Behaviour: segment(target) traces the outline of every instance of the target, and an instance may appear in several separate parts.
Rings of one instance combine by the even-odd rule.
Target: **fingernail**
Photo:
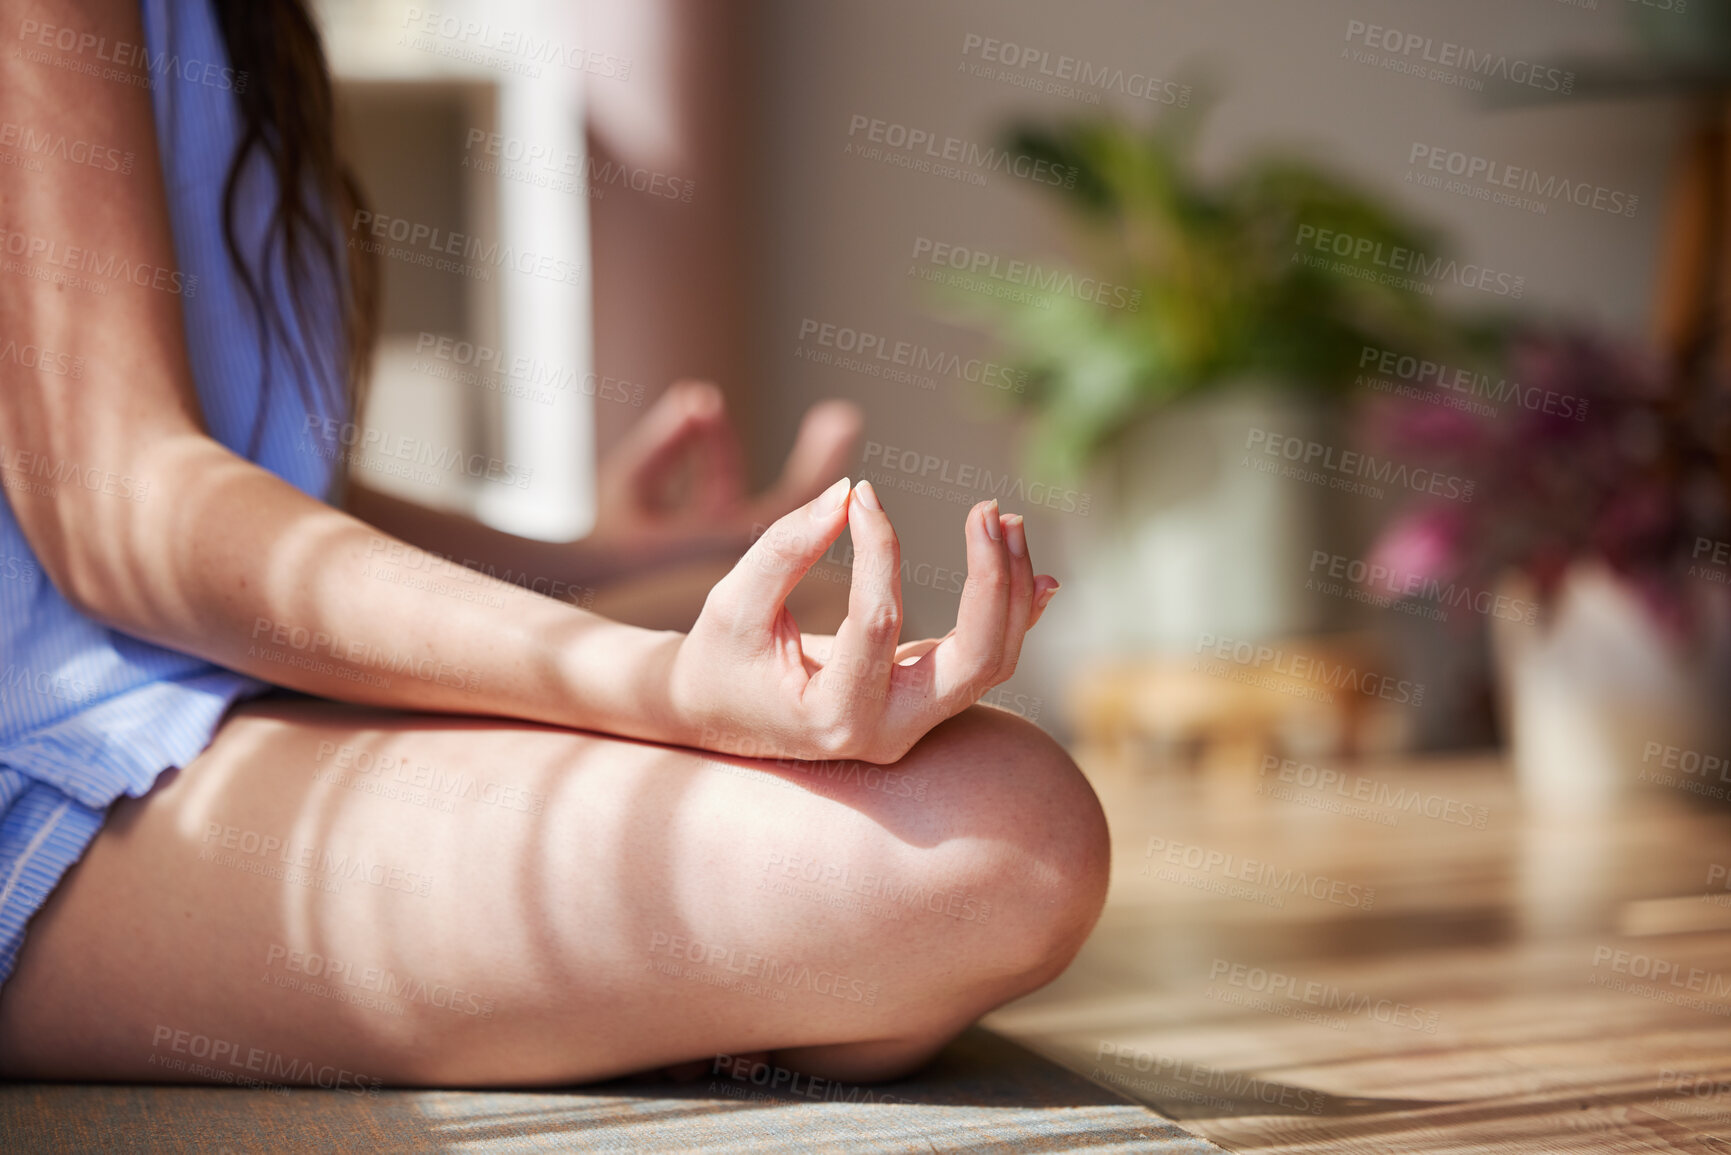
[[[706,381],[688,381],[684,383],[688,390],[688,401],[694,414],[707,415],[723,407],[724,399],[718,388],[713,383]]]
[[[851,482],[849,478],[845,477],[836,482],[823,493],[823,499],[819,504],[819,509],[824,512],[832,512],[840,507],[845,502],[851,487]]]
[[[863,480],[855,486],[854,492],[863,506],[867,509],[880,512],[883,508],[869,480]]]
[[[1008,515],[1002,519],[1008,550],[1013,557],[1024,558],[1027,553],[1024,520],[1022,515]]]
[[[1000,541],[1003,537],[1003,532],[999,517],[1000,517],[998,504],[994,498],[988,505],[984,513],[984,520],[986,529],[989,536],[993,541]]]
[[[1043,609],[1047,606],[1058,591],[1059,586],[1052,586],[1043,591],[1039,596],[1037,600],[1037,607]]]

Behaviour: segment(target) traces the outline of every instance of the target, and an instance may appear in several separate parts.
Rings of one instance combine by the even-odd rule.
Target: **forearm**
[[[622,625],[506,582],[446,564],[314,499],[198,434],[151,442],[134,468],[153,482],[150,497],[133,508],[119,544],[108,547],[77,593],[80,606],[115,628],[293,689],[361,703],[446,712],[494,714],[646,738],[674,738],[667,713],[663,667],[679,636]]]
[[[107,182],[84,166],[0,167],[0,227],[32,252],[77,253],[115,269],[155,271],[154,278],[119,277],[92,294],[38,276],[0,276],[0,311],[8,340],[54,350],[81,371],[58,376],[19,357],[0,358],[0,444],[10,461],[27,460],[59,477],[114,476],[139,482],[120,494],[68,481],[6,485],[5,497],[37,560],[74,607],[114,628],[299,690],[385,706],[499,714],[646,737],[667,733],[665,657],[680,635],[648,633],[464,570],[427,576],[391,551],[398,543],[231,453],[209,435],[184,338],[192,292],[160,291],[177,258],[150,93],[134,85],[98,84],[82,75],[14,56],[0,58],[7,116],[55,139],[114,142],[137,152],[136,174]],[[83,0],[56,13],[63,35],[143,43],[137,0]],[[242,361],[219,370],[234,377],[205,383],[246,412],[265,403]],[[304,335],[310,342],[339,339],[334,331]],[[7,11],[22,19],[32,6],[7,3]],[[251,332],[229,334],[243,348]]]
[[[469,516],[430,508],[368,487],[350,476],[344,508],[356,518],[412,545],[455,563],[556,598],[584,603],[617,565],[599,554],[592,541],[550,542],[524,538],[488,526]]]
[[[465,515],[433,509],[370,488],[350,477],[345,508],[359,520],[378,527],[408,543],[462,565],[552,596],[583,602],[600,589],[644,569],[708,559],[733,559],[749,544],[749,536],[731,529],[717,531],[695,526],[673,541],[615,539],[602,534],[566,542],[549,542],[519,537],[493,528]]]

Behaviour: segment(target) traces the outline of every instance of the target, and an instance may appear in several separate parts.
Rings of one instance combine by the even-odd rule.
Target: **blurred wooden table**
[[[1328,749],[1345,756],[1365,749],[1365,730],[1379,703],[1360,689],[1370,677],[1381,687],[1376,647],[1363,635],[1286,638],[1260,647],[1227,641],[1217,649],[1200,643],[1195,653],[1103,660],[1076,673],[1064,708],[1078,740],[1120,760],[1141,751],[1164,750],[1200,765],[1254,771],[1268,754],[1292,747],[1294,738],[1306,749]]]
[[[1622,1151],[1731,1152],[1731,842],[1731,809],[1652,788],[1603,825],[1522,813],[1503,768],[1490,758],[1421,764],[1291,764],[1256,776],[1158,774],[1082,753],[1114,827],[1114,885],[1101,923],[1073,967],[1055,984],[988,1017],[986,1024],[1167,1115],[1230,1150],[1243,1152]]]

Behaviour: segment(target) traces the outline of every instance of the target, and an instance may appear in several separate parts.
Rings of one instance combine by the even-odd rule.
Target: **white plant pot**
[[[1307,557],[1334,540],[1340,527],[1327,514],[1327,490],[1244,467],[1247,436],[1253,428],[1328,441],[1334,437],[1328,415],[1306,400],[1287,394],[1243,388],[1201,398],[1163,412],[1127,436],[1112,460],[1093,472],[1087,483],[1095,499],[1090,517],[1066,519],[1066,546],[1077,588],[1070,600],[1087,608],[1078,648],[1093,653],[1192,652],[1201,634],[1258,640],[1330,628],[1336,607],[1324,605],[1303,589]]]
[[[1538,817],[1602,817],[1621,807],[1634,789],[1662,775],[1668,751],[1722,754],[1723,726],[1715,690],[1721,685],[1723,621],[1713,622],[1688,646],[1664,634],[1636,593],[1603,566],[1579,564],[1568,572],[1549,614],[1534,625],[1494,619],[1493,636],[1502,712],[1520,794],[1529,812]],[[1511,596],[1532,598],[1532,591],[1511,578]],[[1676,787],[1675,779],[1657,785]]]

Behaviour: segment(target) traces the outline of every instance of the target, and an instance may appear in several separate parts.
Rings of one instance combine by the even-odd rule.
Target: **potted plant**
[[[1721,389],[1690,389],[1678,368],[1587,331],[1524,329],[1511,337],[1495,376],[1506,399],[1490,414],[1409,401],[1390,401],[1372,422],[1387,449],[1474,479],[1473,502],[1420,502],[1388,524],[1372,557],[1394,583],[1412,591],[1496,590],[1510,603],[1537,605],[1537,615],[1489,614],[1505,723],[1518,776],[1530,802],[1551,812],[1604,812],[1643,779],[1708,797],[1731,798],[1731,777],[1718,782],[1708,759],[1726,754],[1723,701],[1731,625],[1726,596],[1731,564],[1726,528],[1731,479],[1731,410]]]
[[[1203,631],[1255,637],[1317,628],[1320,608],[1301,591],[1303,558],[1334,532],[1318,508],[1326,491],[1273,480],[1240,467],[1247,431],[1258,426],[1330,438],[1367,347],[1425,348],[1450,327],[1430,297],[1387,282],[1372,263],[1346,272],[1314,257],[1309,237],[1348,237],[1367,251],[1437,252],[1438,236],[1321,165],[1283,155],[1255,153],[1221,174],[1207,173],[1195,159],[1205,100],[1139,127],[1105,116],[1012,126],[1006,146],[1074,177],[1048,187],[1071,223],[1092,276],[1128,289],[1115,308],[1062,293],[976,306],[1028,386],[1010,399],[1029,417],[1028,469],[1032,475],[1085,478],[1098,512],[1085,523],[1071,520],[1078,577],[1096,588],[1075,599],[1097,615],[1090,645],[1141,649],[1184,649]]]

